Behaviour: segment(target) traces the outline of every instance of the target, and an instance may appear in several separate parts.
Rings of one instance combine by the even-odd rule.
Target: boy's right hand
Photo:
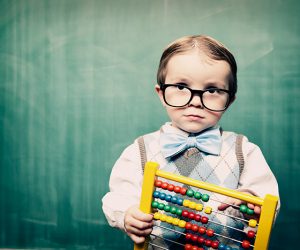
[[[131,239],[137,244],[143,243],[145,241],[145,237],[149,235],[152,231],[153,223],[153,215],[143,213],[138,207],[138,205],[131,206],[125,213],[124,221],[124,225],[126,232]]]

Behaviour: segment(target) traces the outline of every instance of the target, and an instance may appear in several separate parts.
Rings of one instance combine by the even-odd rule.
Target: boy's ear
[[[158,95],[163,106],[165,106],[164,98],[163,97],[163,93],[159,85],[157,83],[155,86],[155,90]]]

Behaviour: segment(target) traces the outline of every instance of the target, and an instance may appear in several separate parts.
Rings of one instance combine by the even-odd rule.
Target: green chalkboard
[[[300,231],[300,204],[298,200],[300,171],[299,113],[300,83],[300,2],[296,0],[286,1],[272,0],[224,0],[218,1],[196,0],[151,0],[114,0],[30,0],[26,1],[0,0],[0,208],[0,248],[132,249],[132,243],[122,232],[109,227],[101,209],[101,199],[108,190],[108,181],[112,166],[124,148],[140,135],[156,130],[168,119],[154,91],[158,62],[163,48],[175,38],[192,34],[206,34],[214,37],[226,44],[235,54],[239,67],[238,75],[239,87],[237,99],[222,121],[224,129],[246,134],[252,141],[260,145],[279,183],[282,203],[282,209],[275,226],[270,249],[295,249]]]

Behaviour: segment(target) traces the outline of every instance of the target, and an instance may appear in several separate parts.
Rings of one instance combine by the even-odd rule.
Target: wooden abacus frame
[[[140,205],[140,210],[145,213],[151,213],[152,211],[151,204],[153,199],[152,195],[154,191],[154,184],[156,177],[162,177],[162,178],[174,181],[205,190],[238,199],[250,203],[261,206],[261,211],[258,228],[254,244],[254,250],[267,250],[268,248],[269,240],[275,216],[278,201],[278,197],[268,194],[263,198],[258,197],[250,195],[230,189],[217,186],[217,185],[207,183],[182,176],[163,171],[158,169],[159,165],[154,162],[146,162],[142,190]],[[145,243],[140,245],[134,244],[134,250],[146,250],[148,247],[148,243],[147,239]]]

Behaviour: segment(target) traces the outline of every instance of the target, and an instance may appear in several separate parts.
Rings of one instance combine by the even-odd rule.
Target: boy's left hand
[[[254,210],[254,214],[253,215],[249,215],[245,213],[243,214],[246,219],[258,219],[260,215],[261,211],[261,207],[250,203],[246,203],[243,201],[236,199],[232,198],[228,198],[225,202],[227,203],[223,203],[218,206],[218,210],[223,211],[227,209],[229,207],[231,207],[236,208],[233,206],[238,206],[238,207],[242,204],[246,204],[250,209]],[[236,209],[238,209],[237,207]]]

